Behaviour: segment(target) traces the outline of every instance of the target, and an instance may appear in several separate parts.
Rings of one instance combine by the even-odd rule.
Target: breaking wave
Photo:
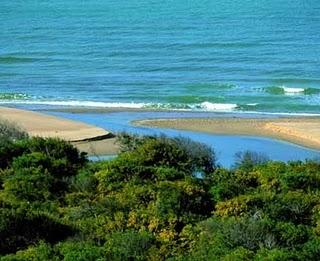
[[[305,88],[295,87],[277,86],[271,86],[273,87],[269,87],[265,88],[265,91],[271,94],[278,95],[307,95],[320,94],[320,89],[314,88]]]
[[[241,107],[237,104],[227,103],[212,103],[207,101],[200,103],[191,104],[175,103],[150,103],[128,102],[108,102],[90,101],[68,100],[61,101],[51,100],[38,100],[28,99],[29,97],[22,94],[8,95],[10,94],[3,94],[0,97],[0,104],[15,104],[38,105],[59,106],[82,107],[110,108],[119,108],[138,109],[171,110],[194,111],[217,111],[226,112],[235,111]]]
[[[14,93],[10,94],[0,94],[0,104],[4,105],[8,104],[13,105],[34,105],[47,106],[70,107],[95,108],[118,109],[116,108],[129,109],[136,109],[172,111],[197,112],[223,112],[240,113],[281,115],[312,116],[319,116],[319,113],[303,112],[286,112],[288,111],[280,112],[273,112],[262,104],[258,103],[247,103],[243,104],[227,103],[215,103],[206,101],[197,103],[160,103],[126,102],[106,102],[94,101],[72,100],[46,100],[37,98],[23,94]]]

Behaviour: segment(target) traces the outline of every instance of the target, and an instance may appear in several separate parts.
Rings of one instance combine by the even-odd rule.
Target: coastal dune
[[[242,118],[204,118],[182,119],[171,119],[149,120],[145,120],[134,122],[138,125],[150,126],[162,128],[170,128],[184,130],[197,131],[216,134],[237,135],[261,136],[284,140],[296,144],[315,149],[320,149],[320,118],[318,117],[309,118],[305,117],[299,118],[276,118],[272,119]]]
[[[114,135],[110,132],[104,129],[80,122],[61,118],[36,112],[12,108],[0,107],[0,119],[9,121],[14,123],[23,129],[31,136],[35,136],[57,138],[72,142],[79,150],[87,152],[89,155],[100,154],[114,154],[118,152],[118,149],[115,143]]]

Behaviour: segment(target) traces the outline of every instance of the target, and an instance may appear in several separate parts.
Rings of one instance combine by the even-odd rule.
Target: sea
[[[160,1],[148,0],[54,0],[1,0],[0,7],[0,104],[20,104],[58,106],[109,107],[139,108],[204,112],[261,113],[303,115],[320,115],[320,0],[164,0]]]

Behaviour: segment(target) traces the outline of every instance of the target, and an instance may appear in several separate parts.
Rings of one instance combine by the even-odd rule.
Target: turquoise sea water
[[[105,0],[78,1],[72,0],[19,0],[15,1],[3,0],[0,7],[0,104],[12,103],[110,107],[144,107],[178,109],[201,111],[242,111],[320,114],[320,0],[218,0],[214,1],[204,0],[141,1]]]

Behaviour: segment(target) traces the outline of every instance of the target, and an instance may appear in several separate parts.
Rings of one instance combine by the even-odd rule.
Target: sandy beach
[[[115,138],[113,134],[101,128],[80,122],[61,118],[36,112],[12,108],[0,107],[0,119],[9,121],[14,123],[23,129],[31,136],[50,137],[54,137],[66,140],[72,142],[80,151],[84,151],[91,155],[104,155],[115,154],[118,152],[118,148],[115,142]]]
[[[235,135],[262,136],[283,140],[314,149],[320,150],[320,117],[301,117],[299,118],[285,118],[265,119],[249,118],[251,119],[243,118],[220,118],[214,119],[210,118],[178,119],[143,120],[134,123],[138,125],[150,126],[162,128],[169,128],[202,132],[218,134]]]
[[[230,135],[263,136],[286,141],[314,149],[320,150],[320,117],[297,117],[295,118],[276,118],[272,119],[260,118],[212,118],[164,119],[135,121],[134,124],[154,127],[169,128],[199,132]],[[119,151],[115,136],[111,133],[101,128],[80,122],[31,111],[12,108],[0,107],[0,119],[7,120],[15,123],[27,132],[32,136],[51,137],[57,137],[72,142],[80,151],[84,151],[91,155],[106,155],[117,154]],[[82,113],[81,109],[78,113]]]

